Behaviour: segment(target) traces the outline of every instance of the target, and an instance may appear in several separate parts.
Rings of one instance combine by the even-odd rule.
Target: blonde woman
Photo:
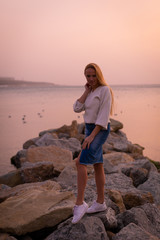
[[[74,224],[78,222],[83,216],[86,212],[91,213],[98,212],[106,210],[106,205],[104,201],[104,190],[105,178],[103,164],[103,157],[102,146],[106,140],[109,134],[110,130],[110,126],[109,117],[112,112],[113,108],[113,94],[111,89],[105,81],[101,71],[98,65],[94,63],[89,63],[85,68],[84,73],[87,81],[84,92],[80,98],[75,102],[73,107],[75,112],[80,112],[85,111],[84,115],[85,127],[85,139],[82,145],[82,150],[77,159],[76,158],[77,176],[77,186],[78,190],[76,202],[76,205],[74,206],[72,223]],[[84,193],[87,181],[87,165],[91,164],[94,166],[96,186],[97,188],[97,199],[93,203],[89,209],[87,204],[84,200]]]

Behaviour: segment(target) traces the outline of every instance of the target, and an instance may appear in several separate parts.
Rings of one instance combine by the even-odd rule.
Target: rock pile
[[[106,179],[105,190],[105,199],[108,209],[104,212],[93,214],[87,214],[75,225],[71,224],[72,214],[72,209],[75,203],[75,195],[77,194],[76,181],[77,175],[74,160],[81,150],[81,143],[84,138],[84,124],[78,124],[74,120],[70,126],[65,125],[58,129],[52,129],[41,132],[38,137],[29,140],[23,145],[23,149],[11,158],[11,163],[15,165],[17,169],[0,177],[0,239],[8,240],[15,239],[32,240],[36,239],[41,240],[82,240],[80,239],[93,240],[131,240],[139,239],[152,240],[156,240],[160,239],[160,174],[155,166],[148,158],[143,156],[143,148],[137,144],[132,144],[121,130],[124,124],[111,119],[111,132],[107,140],[103,146],[104,167]],[[93,169],[91,165],[88,168],[88,181],[85,193],[85,201],[90,205],[96,197],[96,189]]]

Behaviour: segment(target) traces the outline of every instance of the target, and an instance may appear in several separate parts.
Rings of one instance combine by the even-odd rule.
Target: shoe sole
[[[88,214],[101,212],[104,211],[108,210],[107,209],[107,208],[103,210],[94,211],[90,212],[87,211]]]

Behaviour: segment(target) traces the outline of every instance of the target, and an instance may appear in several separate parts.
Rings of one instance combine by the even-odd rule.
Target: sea
[[[83,123],[83,113],[75,113],[73,110],[73,104],[76,99],[80,97],[84,90],[84,86],[13,86],[1,86],[0,89],[0,166],[0,175],[6,174],[6,173],[15,169],[10,160],[17,152],[23,148],[23,144],[28,140],[39,136],[39,132],[45,130],[58,128],[64,125],[71,125],[72,121],[76,119],[78,123]],[[133,143],[138,144],[144,147],[144,155],[155,161],[160,161],[160,85],[114,85],[112,87],[115,99],[113,119],[117,120],[123,123],[123,127],[122,131],[127,135],[128,140]]]

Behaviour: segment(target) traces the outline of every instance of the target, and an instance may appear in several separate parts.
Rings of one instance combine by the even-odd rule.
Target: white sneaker
[[[105,202],[102,204],[101,204],[97,202],[95,200],[90,208],[88,208],[87,213],[94,213],[104,211],[107,209],[106,203]]]
[[[88,204],[85,202],[84,201],[82,205],[75,205],[73,211],[73,216],[72,223],[74,224],[78,222],[84,215],[87,211],[88,207]]]

